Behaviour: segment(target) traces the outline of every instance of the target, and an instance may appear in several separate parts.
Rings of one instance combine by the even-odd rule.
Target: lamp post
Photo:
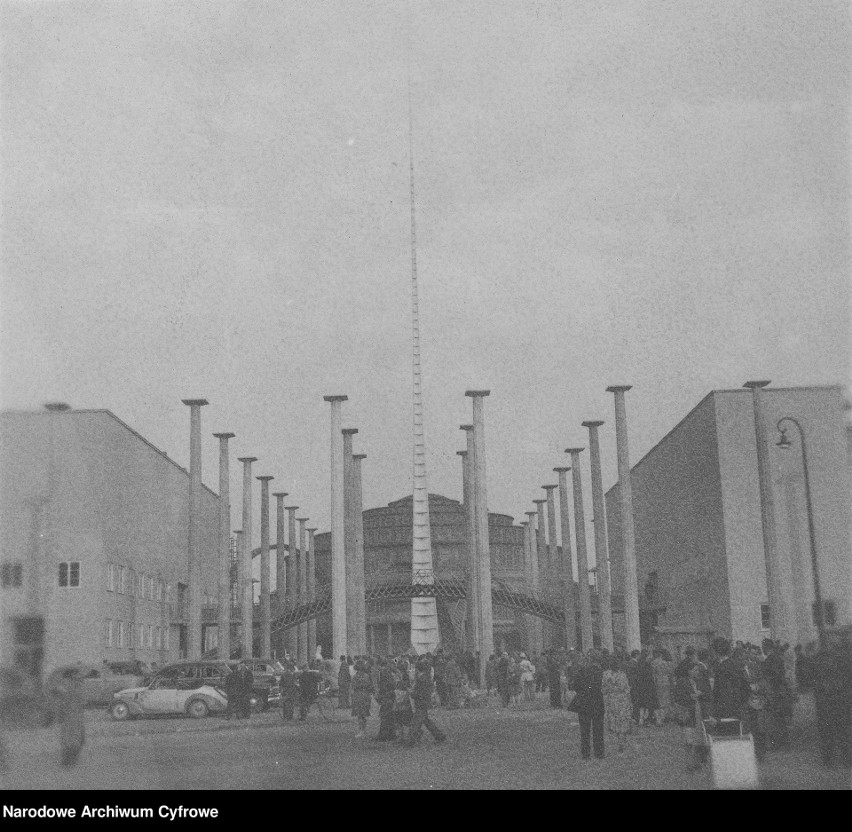
[[[789,416],[784,416],[777,423],[777,428],[780,433],[780,437],[777,446],[785,450],[790,448],[792,444],[786,435],[786,428],[780,427],[783,423],[788,422],[796,426],[801,442],[806,504],[815,605],[815,620],[820,646],[824,645],[824,630],[823,607],[819,577],[818,561],[810,484],[809,471],[805,432],[798,420]]]

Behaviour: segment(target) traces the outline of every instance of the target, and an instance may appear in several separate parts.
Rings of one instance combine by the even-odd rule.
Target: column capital
[[[239,530],[234,530],[232,533],[235,535],[241,535],[243,534],[243,530],[241,529]]]
[[[317,530],[318,532],[318,528],[314,527],[315,528],[307,528],[307,531],[313,535]]]
[[[327,395],[323,397],[324,401],[331,402],[340,402],[349,400],[347,395]]]
[[[758,389],[763,388],[769,385],[772,381],[764,380],[758,380],[754,381],[748,381],[742,385],[745,388],[754,389]]]
[[[274,479],[274,476],[270,475],[264,475],[260,476],[256,476],[256,479],[262,482],[268,482]]]
[[[296,518],[298,523],[303,524],[308,522],[310,518],[304,517],[300,518]]]
[[[490,390],[469,390],[465,392],[465,397],[485,397],[490,395]]]
[[[353,435],[358,433],[358,429],[356,428],[343,428],[340,432],[344,435]]]
[[[554,489],[558,488],[558,485],[543,485],[542,488],[543,489],[547,491],[550,491]]]
[[[563,466],[559,467],[555,467],[553,470],[558,473],[563,473],[567,472],[571,470],[571,466]]]
[[[472,431],[475,427],[471,424],[462,424],[464,425],[460,425],[460,430],[468,431]]]
[[[533,502],[535,504],[543,504],[547,502],[546,498],[541,498],[539,499],[534,499]]]
[[[632,385],[614,385],[606,388],[608,392],[614,392],[612,393],[620,392],[624,392],[628,391],[632,389]]]
[[[524,513],[528,516],[533,517],[531,516],[536,516],[538,512],[536,511],[527,511]]]
[[[362,460],[368,457],[367,456],[366,454],[361,453],[359,454],[353,454],[352,458],[356,460]]]
[[[582,421],[582,426],[589,428],[596,428],[602,426],[605,422],[602,420],[593,420],[589,421]]]
[[[298,510],[299,506],[286,506],[285,509],[290,512],[294,512]]]
[[[236,434],[228,432],[224,432],[222,433],[213,433],[212,435],[216,438],[221,439],[219,440],[234,438]]]
[[[529,521],[522,521],[521,520],[520,525],[525,526],[529,525]]]
[[[272,496],[276,497],[279,501],[283,501],[284,497],[288,496],[288,492],[273,492]]]
[[[248,463],[252,463],[258,459],[259,458],[253,457],[239,457],[238,460],[239,462]]]
[[[573,448],[567,448],[564,452],[572,455],[573,456],[580,453],[586,449],[582,447],[575,447]]]
[[[455,453],[460,456],[465,457],[469,454],[466,450],[460,450]]]
[[[203,406],[209,404],[208,400],[204,399],[181,399],[182,403],[188,406]]]

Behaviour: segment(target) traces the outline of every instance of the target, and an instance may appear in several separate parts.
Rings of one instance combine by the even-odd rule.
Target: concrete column
[[[472,599],[474,591],[474,576],[471,568],[471,564],[468,557],[467,570],[465,609],[465,616],[462,626],[461,641],[462,649],[475,652],[474,639],[473,633],[475,628],[472,621],[473,606]],[[469,554],[470,544],[470,531],[467,514],[468,504],[470,499],[467,463],[468,451],[456,451],[462,462],[462,506],[465,513],[465,543],[466,553]]]
[[[346,571],[343,490],[343,456],[341,434],[341,403],[347,400],[348,396],[325,396],[324,400],[331,403],[331,537],[332,559],[332,613],[333,641],[332,654],[335,659],[339,656],[350,654],[347,648]]]
[[[271,586],[269,548],[270,544],[269,529],[269,483],[274,477],[267,475],[256,477],[261,483],[261,546],[260,557],[261,561],[260,570],[260,640],[259,649],[261,657],[271,657],[270,608],[270,590]]]
[[[244,588],[245,584],[244,571],[243,548],[243,530],[238,530],[233,533],[235,541],[236,563],[236,582],[237,596],[239,600],[241,621],[245,620],[243,617],[244,613],[243,604]],[[239,652],[242,654],[242,639],[241,639]]]
[[[230,659],[231,649],[230,639],[231,603],[230,560],[230,529],[229,462],[228,441],[236,435],[232,433],[214,433],[214,437],[219,438],[219,602],[218,623],[219,637],[218,656],[226,660]]]
[[[344,512],[344,544],[346,564],[346,599],[347,621],[347,645],[351,651],[357,650],[359,645],[357,634],[356,589],[354,585],[355,560],[356,556],[356,535],[354,481],[353,436],[359,431],[354,428],[342,429],[343,453]]]
[[[316,599],[315,542],[315,536],[316,528],[307,528],[309,536],[307,564],[307,580],[309,601],[313,603]],[[315,657],[317,644],[316,639],[316,618],[311,618],[308,623],[308,652],[311,657]]]
[[[582,448],[568,448],[565,452],[570,454],[572,459],[575,523],[575,541],[577,553],[578,575],[580,610],[580,630],[582,641],[582,650],[586,651],[594,647],[591,608],[591,598],[590,594],[583,496],[579,454],[585,449]]]
[[[187,653],[189,659],[199,659],[202,653],[201,582],[200,555],[201,519],[201,417],[200,408],[208,404],[206,399],[184,399],[183,403],[190,407],[190,458],[189,503],[188,568],[188,599],[189,603]]]
[[[528,518],[525,545],[526,575],[532,594],[537,595],[541,587],[536,532],[537,511],[529,511],[525,513]],[[526,613],[525,618],[530,652],[540,654],[543,646],[543,620],[537,616]]]
[[[355,557],[353,563],[353,572],[351,580],[355,588],[353,602],[356,614],[355,618],[357,623],[356,634],[356,643],[360,654],[366,654],[367,647],[366,632],[366,596],[364,553],[363,502],[362,475],[362,463],[367,454],[354,454],[352,458],[353,462],[353,487],[355,530]]]
[[[798,638],[798,630],[792,609],[793,603],[792,583],[789,566],[786,570],[779,559],[771,469],[764,420],[762,389],[769,385],[770,381],[750,381],[743,386],[752,390],[761,510],[761,517],[767,586],[767,598],[770,614],[770,635],[772,639],[796,645]]]
[[[288,516],[288,560],[289,566],[288,587],[292,587],[292,597],[296,607],[300,607],[305,602],[301,593],[300,568],[300,555],[297,544],[296,535],[296,519],[295,514],[299,506],[285,506]],[[288,630],[288,645],[292,644],[291,657],[300,667],[304,660],[300,653],[300,625],[295,625]]]
[[[576,648],[577,640],[576,615],[574,597],[574,574],[571,541],[569,504],[568,499],[567,471],[571,470],[570,466],[553,468],[559,478],[560,510],[560,516],[562,543],[562,558],[560,564],[560,575],[565,621],[566,646],[569,650]]]
[[[559,567],[558,546],[556,524],[556,516],[554,490],[559,486],[555,485],[546,485],[541,487],[546,491],[547,508],[548,540],[547,544],[549,572],[547,576],[548,583],[557,585],[561,577]],[[555,647],[559,627],[549,622],[548,627],[549,640],[548,648]]]
[[[287,491],[277,491],[272,494],[275,499],[275,596],[278,600],[275,614],[278,615],[290,606],[287,583],[287,545],[284,541],[284,499],[287,495]],[[276,640],[279,649],[287,652],[287,630],[280,632]]]
[[[474,446],[474,467],[477,557],[480,580],[480,605],[481,685],[485,688],[485,669],[487,657],[494,652],[493,622],[491,584],[491,568],[487,500],[487,474],[486,469],[483,400],[491,391],[469,391],[464,394],[472,399]]]
[[[485,662],[490,654],[484,654],[481,642],[482,627],[481,602],[482,591],[477,539],[475,455],[476,453],[473,424],[464,424],[459,427],[466,433],[466,450],[464,460],[467,482],[467,493],[465,501],[469,581],[469,611],[468,618],[470,637],[474,653],[479,651],[481,662]]]
[[[594,526],[594,533],[599,611],[598,620],[602,647],[612,652],[614,646],[613,634],[611,598],[611,587],[605,507],[605,502],[602,481],[598,428],[603,425],[603,421],[583,421],[583,426],[587,427],[589,432],[589,440]]]
[[[309,518],[296,518],[299,525],[299,592],[302,604],[309,604],[308,583],[307,577],[308,569],[307,559],[308,561],[306,526]],[[305,662],[309,664],[314,660],[309,651],[307,622],[302,622],[298,628],[300,662]]]
[[[241,539],[242,547],[240,551],[241,573],[242,645],[241,657],[246,658],[253,657],[253,594],[252,571],[252,485],[251,468],[252,464],[258,458],[250,457],[242,457],[237,460],[243,463],[243,526]]]
[[[550,571],[546,533],[547,523],[545,510],[546,498],[542,498],[533,501],[537,508],[536,526],[532,537],[536,550],[537,567],[539,575],[538,586],[539,590],[545,586],[549,587]],[[536,617],[536,626],[538,634],[538,646],[543,649],[550,647],[549,631],[545,636],[545,623],[543,619]]]
[[[632,500],[632,487],[629,457],[627,423],[624,393],[632,388],[628,385],[608,386],[607,391],[614,394],[619,481],[619,488],[623,558],[623,576],[626,644],[627,650],[641,649],[638,598],[638,583],[636,567],[635,536]]]

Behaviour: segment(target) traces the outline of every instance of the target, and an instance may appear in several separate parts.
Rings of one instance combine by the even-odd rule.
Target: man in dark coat
[[[431,677],[431,669],[429,663],[422,659],[417,662],[414,688],[412,694],[412,698],[414,706],[414,712],[410,732],[410,738],[407,744],[412,746],[418,742],[422,735],[422,728],[426,727],[437,744],[446,741],[446,736],[429,717],[429,712],[434,687]]]
[[[294,717],[294,712],[295,706],[299,699],[299,686],[294,669],[291,665],[286,664],[284,673],[281,676],[279,684],[282,710],[282,718],[286,721],[291,721]]]
[[[397,734],[393,714],[397,676],[389,662],[383,658],[378,658],[378,664],[379,670],[375,697],[379,705],[379,712],[380,724],[379,731],[376,737],[376,741],[391,741],[396,739]]]
[[[446,706],[448,702],[448,690],[445,676],[446,662],[442,649],[439,648],[435,655],[432,666],[433,670],[434,683],[438,694],[439,700],[442,706]]]
[[[352,676],[346,656],[341,655],[338,673],[338,704],[340,708],[350,709],[350,697]]]
[[[792,718],[792,702],[793,694],[788,685],[782,650],[779,645],[768,639],[763,642],[763,650],[766,657],[763,663],[763,672],[767,700],[766,707],[768,722],[767,726],[769,743],[772,748],[784,749],[789,747],[789,736],[788,725]]]
[[[510,683],[509,672],[510,662],[508,653],[504,652],[496,663],[495,676],[495,684],[502,701],[503,707],[508,709],[510,697]]]
[[[731,658],[731,645],[727,639],[719,638],[714,641],[714,651],[718,659],[713,687],[713,696],[712,715],[718,720],[732,718],[740,720],[745,718],[749,699],[751,695],[751,686],[743,666]]]
[[[840,634],[831,634],[827,643],[820,648],[813,661],[813,682],[821,758],[824,765],[833,766],[837,760],[845,768],[852,767],[852,633],[845,632]]]
[[[446,663],[444,670],[444,680],[446,684],[447,692],[446,704],[448,708],[455,709],[459,708],[462,673],[455,659],[451,656]]]
[[[550,696],[550,704],[552,708],[562,708],[561,681],[561,669],[559,660],[555,654],[551,652],[547,657],[546,664],[546,668],[548,676]]]
[[[597,654],[592,650],[574,678],[574,688],[576,694],[570,705],[570,710],[577,712],[579,718],[581,741],[581,755],[583,759],[590,759],[593,744],[595,757],[604,758],[604,701],[602,693],[602,670]]]
[[[250,718],[251,714],[251,698],[253,691],[253,674],[245,661],[241,661],[238,668],[239,685],[237,703],[238,718]]]
[[[322,679],[320,671],[321,665],[321,661],[314,661],[314,668],[309,668],[307,664],[304,666],[302,672],[299,677],[299,692],[300,720],[305,721],[309,710],[312,704],[316,701]]]
[[[241,688],[241,680],[239,671],[239,667],[233,667],[224,679],[224,687],[228,702],[225,714],[225,719],[230,720],[234,714],[238,719],[241,718],[240,702]]]

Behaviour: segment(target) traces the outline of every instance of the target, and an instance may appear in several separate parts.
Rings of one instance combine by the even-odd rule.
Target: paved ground
[[[574,714],[547,709],[544,695],[537,703],[506,711],[495,707],[471,711],[434,711],[434,718],[449,735],[448,743],[436,747],[428,736],[416,750],[354,737],[355,722],[345,715],[331,724],[312,714],[307,723],[284,725],[277,712],[253,717],[249,722],[166,718],[113,723],[104,712],[87,711],[88,741],[78,767],[65,771],[57,763],[57,740],[53,730],[8,732],[4,738],[14,763],[10,771],[0,777],[0,789],[269,789],[341,788],[354,789],[507,789],[711,789],[709,772],[687,773],[679,729],[673,726],[641,728],[622,756],[609,744],[605,760],[582,761],[579,756],[579,731]],[[811,702],[805,698],[798,706],[793,751],[773,754],[761,767],[761,786],[770,789],[849,789],[849,771],[827,770],[818,765],[813,735]],[[376,734],[377,719],[372,718],[367,737]]]

